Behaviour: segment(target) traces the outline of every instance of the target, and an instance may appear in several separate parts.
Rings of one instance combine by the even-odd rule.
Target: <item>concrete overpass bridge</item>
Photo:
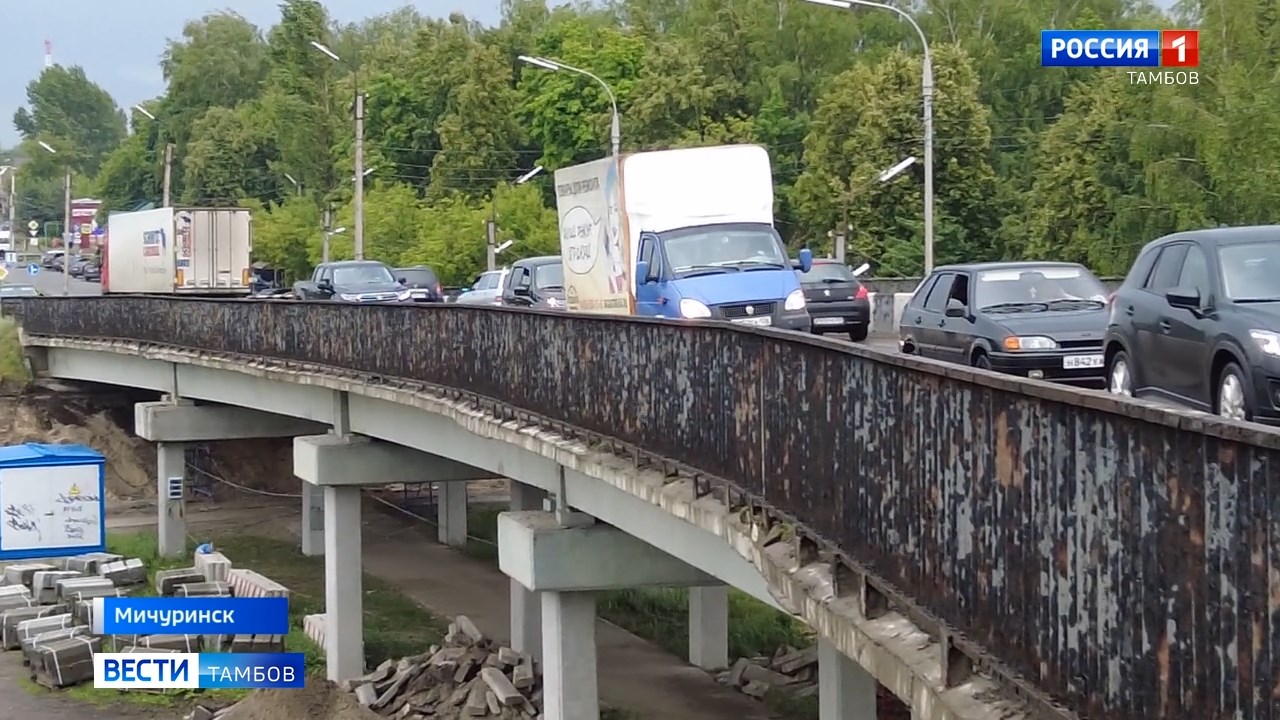
[[[138,408],[139,434],[159,443],[159,488],[180,467],[183,442],[295,435],[295,474],[304,482],[304,550],[325,555],[328,674],[341,679],[362,671],[360,573],[360,505],[360,485],[431,481],[444,484],[498,475],[513,479],[513,511],[500,518],[500,566],[512,579],[512,639],[518,647],[542,656],[550,720],[597,718],[593,591],[656,584],[691,586],[691,659],[705,667],[724,662],[726,583],[803,618],[822,636],[820,676],[823,720],[874,718],[874,678],[912,706],[916,719],[1077,718],[1120,720],[1171,718],[1270,720],[1280,715],[1280,434],[1268,429],[776,331],[488,308],[366,306],[134,297],[31,299],[16,305],[32,367],[49,376],[153,389],[167,398]],[[162,545],[182,549],[182,500],[176,497],[161,507]],[[456,524],[459,493],[446,492],[441,514]]]

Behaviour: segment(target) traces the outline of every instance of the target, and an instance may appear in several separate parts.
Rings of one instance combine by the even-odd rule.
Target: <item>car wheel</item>
[[[1252,420],[1253,415],[1249,393],[1248,384],[1243,372],[1236,363],[1231,362],[1224,367],[1217,381],[1217,391],[1215,399],[1216,411],[1219,416],[1228,419],[1244,421]]]
[[[986,353],[980,352],[973,358],[973,366],[979,369],[991,370],[991,365],[990,360]]]
[[[865,326],[860,328],[850,331],[849,336],[851,341],[856,342],[861,342],[866,340],[868,336],[868,330]]]
[[[1126,352],[1120,351],[1112,358],[1108,373],[1108,381],[1107,390],[1112,394],[1133,397],[1133,386],[1131,365]]]

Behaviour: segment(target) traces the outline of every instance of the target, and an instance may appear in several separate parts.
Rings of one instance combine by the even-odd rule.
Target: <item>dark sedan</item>
[[[900,348],[907,353],[1025,377],[1101,387],[1105,377],[1103,343],[1108,317],[1105,286],[1085,268],[1079,264],[1022,262],[940,266],[920,285],[905,311],[899,324]]]
[[[1170,401],[1231,419],[1280,425],[1280,226],[1219,228],[1181,233],[1156,240],[1144,247],[1125,280],[1111,300],[1112,310],[1106,348],[1111,393]]]
[[[796,274],[805,294],[809,314],[812,319],[811,332],[820,335],[830,333],[846,333],[854,342],[866,340],[869,329],[870,306],[867,289],[860,283],[852,270],[843,263],[833,259],[814,259],[811,270],[806,273],[796,269]]]

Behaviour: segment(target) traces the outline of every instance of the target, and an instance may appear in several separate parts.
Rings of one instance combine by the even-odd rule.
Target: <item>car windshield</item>
[[[1218,251],[1225,297],[1237,302],[1257,302],[1280,301],[1280,241],[1261,242],[1224,245]]]
[[[674,272],[680,274],[704,272],[730,272],[740,270],[786,268],[790,266],[775,232],[771,229],[729,229],[722,228],[684,233],[663,239],[667,257]]]
[[[432,286],[437,284],[438,280],[434,272],[428,269],[408,269],[395,271],[397,278],[402,278],[409,284],[415,285]]]
[[[382,265],[376,264],[364,264],[334,268],[333,285],[344,286],[394,283],[395,281],[389,269]]]
[[[973,294],[974,305],[979,309],[1035,307],[1039,309],[1065,308],[1074,309],[1082,305],[1103,307],[1108,293],[1102,283],[1082,266],[1030,266],[983,271],[979,272]]]
[[[564,285],[563,266],[558,263],[539,266],[535,270],[535,285],[540,289],[562,289]]]
[[[797,269],[796,273],[799,280],[805,284],[832,283],[847,283],[856,281],[855,277],[847,266],[837,263],[815,263],[807,274]]]

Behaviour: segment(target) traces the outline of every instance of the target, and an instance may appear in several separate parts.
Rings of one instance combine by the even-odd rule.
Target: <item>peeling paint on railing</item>
[[[728,481],[786,515],[1076,713],[1092,719],[1280,720],[1280,433],[1091,394],[777,331],[457,306],[408,307],[108,297],[23,300],[20,315],[28,334],[130,340],[327,366],[466,390],[643,447]]]

